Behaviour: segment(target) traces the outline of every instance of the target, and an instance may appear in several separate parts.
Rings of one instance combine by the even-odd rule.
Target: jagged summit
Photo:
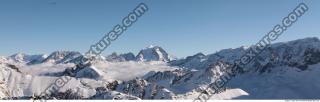
[[[69,61],[82,55],[81,54],[80,52],[72,51],[56,51],[52,53],[42,62],[46,62],[61,63],[67,62]]]
[[[136,57],[136,60],[139,61],[162,61],[166,62],[170,61],[170,57],[166,51],[162,48],[158,46],[156,46],[150,45],[150,46],[146,48],[141,50]]]

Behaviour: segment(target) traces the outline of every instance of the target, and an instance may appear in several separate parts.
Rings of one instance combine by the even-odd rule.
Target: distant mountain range
[[[0,98],[10,98],[14,97],[23,98],[28,98],[35,97],[49,85],[53,83],[53,79],[63,76],[69,76],[68,72],[71,68],[81,70],[72,77],[72,81],[62,89],[50,96],[59,99],[135,99],[193,99],[197,97],[207,85],[213,82],[227,71],[229,70],[235,60],[239,59],[251,46],[222,50],[215,53],[206,55],[202,53],[198,53],[194,55],[179,59],[173,57],[161,47],[157,46],[150,46],[143,49],[136,56],[131,52],[123,54],[114,53],[108,56],[96,56],[97,58],[88,65],[83,68],[73,65],[73,60],[80,56],[85,56],[80,53],[72,51],[56,51],[49,55],[27,55],[22,53],[18,53],[7,57],[0,57],[0,66],[2,74],[0,76]],[[292,41],[273,44],[265,50],[250,63],[246,66],[246,70],[240,73],[225,86],[223,87],[224,92],[214,95],[212,99],[319,99],[320,85],[320,40],[314,37],[312,38],[305,38]],[[63,97],[61,97],[66,95],[73,94],[73,96],[67,97]]]
[[[30,65],[34,64],[47,63],[53,63],[57,64],[62,63],[67,63],[80,56],[84,56],[79,52],[73,51],[56,51],[48,55],[43,55],[45,54],[39,55],[28,55],[23,53],[19,53],[12,55],[8,57],[2,57],[3,62],[9,62],[25,64]],[[108,56],[99,56],[100,58],[101,59],[112,62],[116,62],[133,61],[147,62],[150,61],[159,61],[168,62],[175,59],[176,58],[171,57],[164,49],[158,46],[150,46],[148,47],[143,49],[139,52],[137,56],[136,56],[131,52],[119,55],[115,52]]]

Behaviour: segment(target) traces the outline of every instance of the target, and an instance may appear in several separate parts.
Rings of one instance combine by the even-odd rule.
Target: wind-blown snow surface
[[[225,49],[215,53],[207,55],[200,53],[181,59],[173,60],[169,58],[169,54],[160,47],[151,46],[142,50],[136,57],[131,53],[117,55],[116,53],[107,57],[97,56],[88,64],[84,66],[79,66],[75,65],[75,58],[82,56],[79,52],[67,51],[56,51],[48,56],[42,55],[28,55],[20,53],[7,57],[0,57],[0,98],[10,98],[15,97],[20,99],[38,95],[42,92],[57,79],[63,76],[66,76],[71,79],[65,86],[50,96],[59,99],[195,99],[202,92],[204,88],[229,71],[234,60],[238,59],[242,55],[251,47],[242,47],[231,49]],[[273,44],[262,52],[259,56],[246,66],[246,70],[240,72],[223,87],[224,91],[213,95],[210,99],[320,99],[320,73],[320,40],[317,38],[305,38],[287,42]],[[73,75],[68,72],[74,70],[78,71]]]

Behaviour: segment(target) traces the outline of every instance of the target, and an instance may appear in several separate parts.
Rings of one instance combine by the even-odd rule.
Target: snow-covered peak
[[[22,53],[16,53],[16,54],[9,56],[8,59],[9,61],[14,62],[25,64],[32,64],[39,63],[44,60],[44,59],[48,56],[44,54],[34,55],[29,55]]]
[[[160,47],[158,46],[150,46],[146,48],[141,50],[138,54],[136,58],[137,61],[162,61],[166,62],[170,61],[170,57],[166,51]]]
[[[150,45],[146,48],[154,48],[156,46],[152,45]]]
[[[26,58],[27,55],[23,53],[19,52],[20,53],[17,53],[13,55],[12,55],[8,57],[15,61],[18,62],[24,62]]]
[[[7,58],[3,56],[0,56],[0,65],[2,63],[6,63],[7,62]]]

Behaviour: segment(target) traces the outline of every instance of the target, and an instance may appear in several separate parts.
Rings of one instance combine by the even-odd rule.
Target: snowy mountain
[[[0,56],[0,64],[7,63],[7,59],[8,60],[6,57],[2,56]]]
[[[228,49],[224,49],[213,54],[205,55],[201,53],[199,53],[195,55],[186,57],[187,58],[176,60],[174,60],[168,63],[172,66],[177,66],[185,68],[194,69],[204,69],[209,67],[210,65],[219,61],[225,61],[223,62],[233,63],[233,61],[239,58],[240,58],[241,55],[245,54],[245,53],[248,48],[246,47],[239,47],[241,48],[237,48],[231,49],[233,48]]]
[[[162,61],[167,62],[171,60],[171,58],[165,50],[158,46],[156,46],[150,45],[150,46],[146,48],[141,50],[136,57],[137,62],[138,61],[143,61],[141,62],[148,61]]]
[[[134,61],[136,59],[133,53],[129,52],[131,53],[127,53],[118,55],[118,54],[114,52],[115,53],[113,53],[105,58],[107,59],[105,60],[112,62],[119,62],[130,61]]]
[[[94,79],[98,79],[102,77],[104,73],[95,67],[91,65],[90,66],[86,66],[86,67],[80,70],[76,73],[75,77],[80,78],[87,78]]]
[[[19,63],[24,64],[29,64],[27,65],[40,63],[48,56],[43,54],[41,55],[29,55],[22,53],[18,53],[13,55],[12,55],[7,58],[8,61],[11,62]]]
[[[3,65],[0,61],[0,68],[1,66],[0,71],[1,71],[0,76],[0,99],[8,97],[10,97],[9,90],[6,84],[5,80],[5,76],[3,74],[4,70],[3,67],[2,69]]]
[[[99,56],[95,56],[85,66],[75,65],[76,58],[85,57],[78,52],[66,51],[58,51],[51,54],[47,57],[36,57],[27,55],[20,53],[7,57],[0,57],[0,98],[8,99],[13,98],[23,99],[38,98],[41,92],[53,83],[59,78],[66,77],[70,79],[67,84],[47,97],[51,99],[135,99],[133,100],[146,99],[194,99],[210,84],[231,70],[232,63],[241,56],[253,46],[225,49],[212,54],[207,55],[200,53],[181,59],[176,60],[172,60],[168,54],[161,47],[155,46],[151,46],[140,51],[135,58],[133,53],[121,54],[119,55],[115,53],[107,57]],[[246,69],[239,73],[222,88],[220,93],[213,95],[212,99],[319,99],[320,85],[320,68],[320,40],[317,38],[306,38],[292,41],[273,44],[267,48],[255,59],[244,68]],[[29,63],[37,59],[43,63],[31,64],[18,64],[21,63]]]
[[[303,69],[307,68],[309,64],[310,65],[320,62],[319,56],[320,42],[318,38],[307,38],[303,39],[300,39],[284,43],[277,43],[272,45],[265,50],[254,60],[248,65],[249,69],[251,67],[257,68],[261,71],[265,71],[268,66],[291,66]],[[229,63],[233,63],[234,61],[235,60],[240,58],[240,56],[244,55],[246,51],[252,47],[252,46],[248,47],[243,47],[232,49],[225,49],[213,54],[207,55],[206,56],[200,53],[197,54],[193,56],[190,56],[184,59],[176,60],[169,62],[171,66],[176,66],[189,68],[194,69],[203,69],[208,67],[213,63],[220,61],[226,62]]]
[[[134,54],[130,52],[129,53],[121,54],[119,55],[122,57],[127,61],[132,61],[136,59]]]
[[[47,57],[47,58],[43,60],[43,63],[49,63],[47,62],[54,63],[64,63],[69,61],[80,56],[82,56],[80,52],[70,51],[56,51],[52,53]]]
[[[174,66],[184,67],[189,68],[194,68],[202,65],[198,65],[196,64],[201,64],[202,61],[205,60],[206,55],[205,55],[202,53],[198,53],[192,56],[189,56],[184,59],[174,60],[170,62],[169,63]]]

